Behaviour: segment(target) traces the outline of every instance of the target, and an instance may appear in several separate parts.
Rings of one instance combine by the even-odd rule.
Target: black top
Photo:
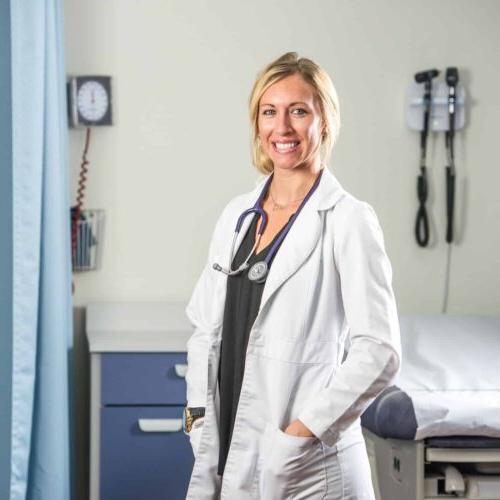
[[[223,474],[231,440],[233,427],[241,388],[244,371],[246,351],[250,332],[258,312],[265,283],[257,283],[248,279],[248,271],[252,264],[265,259],[273,244],[286,225],[275,236],[272,242],[257,254],[253,254],[249,260],[249,267],[241,273],[228,277],[223,321],[219,371],[218,376],[220,400],[220,426],[219,430],[220,442],[218,469],[218,475]],[[254,215],[252,222],[238,249],[232,263],[232,269],[238,268],[247,257],[255,242],[255,234],[259,217]]]

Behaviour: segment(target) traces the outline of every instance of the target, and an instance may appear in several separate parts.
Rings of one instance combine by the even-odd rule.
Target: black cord
[[[448,67],[446,71],[446,81],[449,87],[448,96],[448,106],[449,128],[445,135],[445,143],[447,154],[447,165],[445,169],[446,183],[446,206],[447,222],[446,231],[447,253],[446,266],[445,283],[442,313],[446,313],[448,305],[451,271],[451,261],[453,234],[454,204],[455,198],[455,171],[454,148],[455,125],[456,103],[456,89],[459,78],[458,69],[455,67]]]
[[[426,168],[425,166],[420,166],[421,172],[417,179],[417,194],[419,202],[419,207],[417,213],[415,228],[415,236],[418,244],[422,247],[427,246],[429,239],[429,225],[427,211],[425,205],[428,194],[428,185],[427,181]]]
[[[424,89],[423,101],[424,107],[423,124],[423,128],[420,135],[420,174],[417,179],[417,193],[419,204],[415,226],[415,236],[418,244],[422,247],[426,247],[429,241],[429,224],[427,212],[425,204],[426,204],[428,193],[428,184],[426,170],[426,154],[431,104],[432,86],[431,79],[439,74],[437,70],[433,70],[415,75],[416,81],[424,81]],[[420,78],[425,76],[424,80]]]
[[[451,243],[453,240],[453,223],[454,203],[455,181],[455,176],[451,166],[446,166],[446,184],[447,206],[447,218],[446,241],[447,243]]]
[[[446,248],[447,249],[446,264],[444,293],[442,309],[443,314],[447,313],[448,304],[449,298],[449,294],[451,274],[451,260],[453,245],[447,245]]]

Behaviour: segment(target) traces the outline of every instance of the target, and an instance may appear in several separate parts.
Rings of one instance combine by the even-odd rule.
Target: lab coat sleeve
[[[206,407],[206,398],[208,363],[209,335],[213,326],[211,322],[214,305],[214,295],[217,271],[212,268],[216,258],[221,237],[220,235],[222,223],[227,210],[227,206],[217,221],[210,243],[207,261],[196,283],[192,294],[185,311],[188,318],[194,330],[187,343],[187,371],[186,375],[187,395],[187,407]]]
[[[314,434],[328,445],[332,446],[341,438],[344,431],[356,420],[379,393],[392,381],[399,371],[401,354],[399,325],[396,303],[392,287],[392,268],[385,251],[383,234],[374,210],[369,204],[358,200],[352,200],[345,205],[334,207],[335,238],[334,247],[335,262],[340,276],[342,300],[351,343],[347,357],[333,376],[327,386],[310,398],[298,417]]]

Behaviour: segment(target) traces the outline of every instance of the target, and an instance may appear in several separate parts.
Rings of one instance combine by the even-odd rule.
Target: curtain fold
[[[12,125],[11,121],[12,111],[11,86],[11,47],[10,6],[9,2],[0,2],[0,115],[5,118],[0,121],[0,499],[9,498],[10,494],[11,447],[12,357],[12,299],[13,281],[12,204]]]
[[[72,317],[67,130],[62,13],[60,0],[21,1],[11,0],[13,171],[13,240],[14,244],[12,416],[11,499],[67,500],[72,498],[73,444],[72,422],[73,332]]]

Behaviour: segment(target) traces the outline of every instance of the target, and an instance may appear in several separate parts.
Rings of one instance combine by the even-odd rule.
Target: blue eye
[[[275,110],[269,109],[265,110],[261,113],[265,116],[269,116],[268,112],[272,112]]]
[[[298,111],[302,112],[297,114],[302,115],[307,114],[307,111],[305,109],[301,108],[297,108],[294,110],[292,111]]]

